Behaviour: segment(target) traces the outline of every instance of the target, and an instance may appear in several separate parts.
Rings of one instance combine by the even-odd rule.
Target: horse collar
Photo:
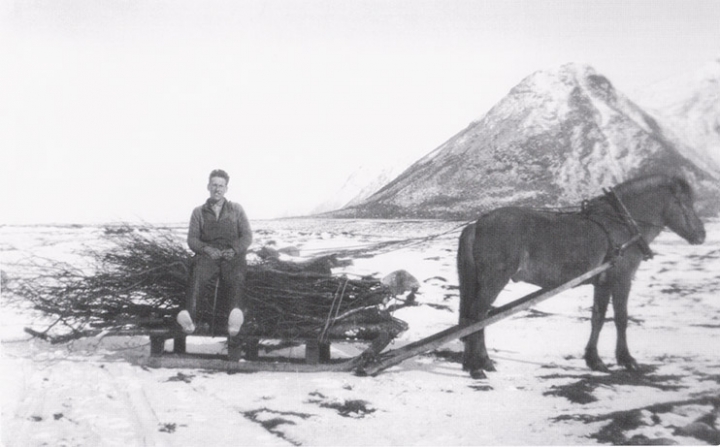
[[[613,239],[611,233],[607,227],[603,222],[599,220],[594,218],[590,213],[589,209],[585,208],[585,204],[583,201],[583,208],[582,213],[584,217],[602,229],[606,236],[608,241],[608,251],[605,258],[606,261],[614,258],[618,255],[620,244],[616,244]]]
[[[604,189],[605,195],[615,214],[619,217],[623,227],[627,229],[630,234],[630,239],[636,239],[635,243],[639,244],[645,260],[652,258],[653,254],[644,238],[640,232],[636,222],[613,189],[608,190]],[[581,204],[581,214],[587,219],[602,229],[608,239],[609,247],[606,260],[614,259],[622,255],[622,253],[629,243],[616,243],[613,239],[612,234],[605,223],[601,220],[593,217],[589,201],[585,200]]]
[[[647,242],[640,231],[638,225],[621,200],[613,188],[608,189],[604,189],[605,195],[613,208],[620,218],[624,225],[629,231],[631,235],[631,239],[635,237],[645,260],[651,259],[654,255]]]

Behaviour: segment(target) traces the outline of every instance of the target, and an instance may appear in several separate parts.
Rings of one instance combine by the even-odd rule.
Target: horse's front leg
[[[603,282],[599,283],[594,286],[594,301],[592,310],[591,327],[591,335],[585,350],[585,360],[588,367],[595,371],[608,372],[609,370],[599,356],[597,348],[600,333],[603,326],[611,292],[610,288],[603,278]]]
[[[631,276],[615,282],[612,293],[615,325],[617,330],[616,357],[619,365],[624,367],[628,370],[638,370],[639,366],[634,358],[630,354],[627,342],[627,336],[628,314],[627,307],[631,283]]]

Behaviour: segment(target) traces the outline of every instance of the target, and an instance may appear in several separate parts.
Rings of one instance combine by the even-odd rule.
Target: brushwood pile
[[[170,327],[175,324],[174,317],[184,304],[193,258],[177,235],[168,229],[126,226],[105,230],[103,248],[89,249],[82,253],[90,262],[90,268],[80,268],[67,263],[38,258],[25,261],[34,275],[6,279],[3,290],[28,302],[47,317],[45,327],[26,329],[34,335],[56,343],[104,332]],[[333,275],[330,268],[352,262],[330,255],[302,262],[282,261],[275,256],[252,257],[258,259],[248,265],[244,293],[247,315],[241,334],[271,338],[328,337],[332,333],[340,337],[343,332],[357,334],[375,325],[400,321],[393,318],[384,306],[393,294],[391,288],[374,277],[349,278],[345,275]],[[198,307],[198,327],[205,331],[220,331],[227,320],[227,308],[220,283],[209,284]]]

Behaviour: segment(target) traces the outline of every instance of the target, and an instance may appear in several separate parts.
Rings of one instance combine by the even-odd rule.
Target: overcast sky
[[[574,62],[590,64],[627,94],[647,84],[698,68],[720,56],[720,1],[579,1],[449,1],[340,1],[37,0],[32,2],[0,0],[0,118],[2,223],[82,223],[116,221],[187,222],[193,207],[206,200],[207,173],[220,166],[232,176],[227,197],[243,204],[252,220],[306,212],[329,195],[358,166],[423,156],[480,117],[522,79],[537,70]]]

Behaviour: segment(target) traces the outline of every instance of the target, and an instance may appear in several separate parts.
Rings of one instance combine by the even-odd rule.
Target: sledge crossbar
[[[445,330],[376,357],[376,361],[360,365],[356,371],[360,375],[374,376],[386,369],[402,362],[407,359],[435,349],[440,346],[456,339],[464,337],[483,329],[488,326],[529,308],[558,294],[575,287],[613,267],[613,261],[608,261],[582,275],[575,278],[554,288],[539,290],[495,309],[490,311],[487,318],[467,325],[455,325]],[[626,247],[637,240],[636,236],[623,245]]]
[[[221,371],[230,373],[273,372],[352,372],[360,358],[356,357],[336,363],[324,364],[311,364],[285,361],[281,360],[273,361],[269,360],[259,361],[245,361],[239,362],[216,358],[207,358],[197,355],[186,355],[170,354],[163,356],[150,357],[140,361],[140,365],[152,368],[159,368],[170,369],[177,368],[184,369],[188,368]]]

